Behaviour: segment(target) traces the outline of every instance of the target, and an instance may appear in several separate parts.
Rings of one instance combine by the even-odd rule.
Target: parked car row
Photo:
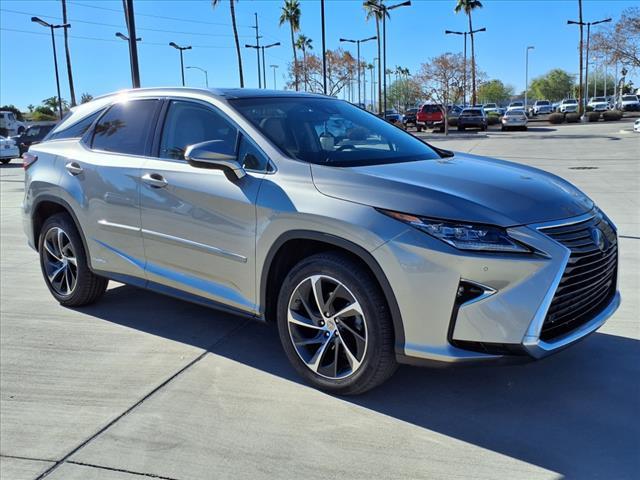
[[[30,125],[21,130],[20,134],[9,137],[0,137],[3,141],[0,145],[0,160],[2,164],[8,163],[11,159],[19,157],[28,150],[31,145],[40,143],[55,126],[57,122],[44,122]]]
[[[18,157],[20,153],[15,141],[12,139],[0,136],[0,164],[6,164],[11,161],[11,159]]]

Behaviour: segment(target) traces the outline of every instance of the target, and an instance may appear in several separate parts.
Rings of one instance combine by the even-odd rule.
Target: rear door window
[[[61,131],[55,131],[48,136],[47,140],[74,138],[79,138],[83,136],[85,132],[89,129],[94,122],[103,111],[102,109],[83,118],[82,119]]]
[[[133,155],[149,155],[151,146],[151,138],[160,101],[153,99],[145,99],[143,100],[131,100],[113,105],[100,119],[94,129],[91,148],[97,150]]]

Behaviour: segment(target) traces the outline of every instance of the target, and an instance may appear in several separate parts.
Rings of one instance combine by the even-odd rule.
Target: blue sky
[[[577,0],[483,0],[484,8],[474,12],[474,28],[487,27],[487,32],[476,35],[477,65],[492,78],[497,78],[521,91],[524,87],[524,52],[527,45],[536,46],[530,57],[530,79],[558,66],[574,74],[578,71],[577,45],[578,28],[566,25],[566,19],[577,19]],[[192,50],[185,52],[185,64],[208,69],[210,86],[238,86],[237,71],[228,4],[224,2],[213,11],[210,0],[135,0],[137,32],[143,39],[139,47],[141,81],[143,86],[180,85],[179,53],[167,45],[170,41],[193,46]],[[57,23],[61,17],[61,6],[59,0],[0,0],[0,104],[12,103],[22,108],[56,94],[50,37],[47,29],[30,21],[32,15]],[[86,92],[96,95],[131,87],[127,43],[114,37],[116,31],[126,32],[121,0],[67,0],[70,23],[72,65],[77,95]],[[415,72],[423,61],[446,51],[457,52],[462,50],[462,37],[444,35],[444,29],[463,30],[467,27],[466,16],[453,14],[454,0],[414,0],[411,7],[394,10],[387,26],[388,66],[401,65]],[[277,26],[282,0],[239,0],[235,9],[242,43],[254,43],[253,14],[257,11],[264,42],[280,41],[283,45],[267,51],[267,64],[279,64],[277,77],[278,89],[284,84],[283,74],[292,55],[288,28]],[[327,49],[338,48],[340,36],[364,38],[375,34],[375,22],[366,22],[361,0],[326,0],[326,27]],[[584,0],[584,20],[596,20],[610,16],[616,19],[624,8],[634,6],[637,2],[612,0]],[[302,0],[301,31],[313,40],[316,51],[321,49],[319,0]],[[254,50],[242,49],[246,86],[257,86],[256,57]],[[57,41],[63,99],[69,97],[62,36]],[[192,86],[204,86],[204,74],[194,69],[186,71],[186,83]],[[362,46],[362,57],[369,60],[376,56],[374,41]],[[267,78],[268,87],[272,87],[273,78],[270,69]]]

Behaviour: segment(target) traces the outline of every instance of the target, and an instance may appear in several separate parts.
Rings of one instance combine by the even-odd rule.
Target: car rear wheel
[[[4,165],[9,163],[12,160],[10,159],[2,159],[1,158],[0,163]]]
[[[292,269],[284,281],[279,295],[277,319],[280,339],[288,359],[303,378],[316,387],[337,394],[350,395],[362,393],[382,383],[392,375],[397,366],[395,358],[393,327],[388,307],[379,286],[368,270],[347,256],[337,252],[328,252],[311,256],[303,260]]]
[[[421,132],[422,130],[422,126],[418,125],[416,127],[417,132]]]
[[[94,302],[106,291],[108,280],[95,274],[89,269],[85,250],[79,234],[71,218],[66,214],[56,214],[47,219],[42,228],[38,244],[42,274],[50,291],[59,303],[65,306],[75,307],[89,304]]]

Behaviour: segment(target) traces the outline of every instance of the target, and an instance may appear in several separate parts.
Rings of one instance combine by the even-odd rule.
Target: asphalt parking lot
[[[476,479],[636,479],[640,468],[640,161],[640,134],[631,133],[631,122],[532,127],[526,132],[453,135],[421,134],[439,147],[493,156],[546,169],[573,182],[591,196],[618,225],[620,237],[620,283],[623,305],[601,330],[574,347],[542,361],[520,365],[442,369],[401,368],[389,382],[368,394],[352,398],[335,398],[302,385],[281,350],[274,328],[115,283],[98,304],[78,309],[63,308],[53,300],[40,276],[37,255],[25,245],[19,208],[23,193],[23,174],[16,161],[0,169],[1,260],[0,293],[0,478],[8,480],[37,479],[102,479],[131,480],[150,478],[185,480],[221,478],[248,479],[298,478],[391,479],[445,478]]]

